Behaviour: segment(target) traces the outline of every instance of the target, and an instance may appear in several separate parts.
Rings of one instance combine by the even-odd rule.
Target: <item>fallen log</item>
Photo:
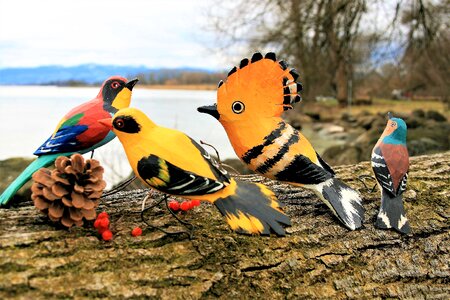
[[[380,204],[379,191],[372,193],[356,178],[361,175],[371,175],[370,164],[366,162],[351,166],[335,167],[339,177],[362,193],[366,210],[364,228],[354,231],[345,229],[318,198],[309,191],[265,179],[257,175],[241,176],[243,180],[263,182],[271,187],[285,205],[285,210],[292,219],[293,226],[287,229],[288,235],[282,238],[239,235],[230,230],[219,213],[212,205],[205,204],[179,217],[195,225],[192,240],[186,235],[168,235],[145,226],[140,219],[141,200],[148,191],[144,190],[120,192],[103,200],[100,209],[110,213],[114,239],[109,242],[101,241],[93,226],[65,230],[52,225],[28,202],[22,203],[18,208],[0,209],[0,299],[79,298],[184,298],[188,299],[207,298],[328,298],[332,299],[355,298],[423,298],[448,299],[450,292],[450,223],[450,152],[439,154],[412,158],[408,187],[404,195],[405,206],[412,228],[412,234],[404,236],[393,231],[377,230],[373,225]],[[163,208],[145,216],[149,221],[170,230],[183,228]],[[134,237],[129,233],[137,225],[145,229],[142,236]],[[162,196],[154,192],[153,202]]]

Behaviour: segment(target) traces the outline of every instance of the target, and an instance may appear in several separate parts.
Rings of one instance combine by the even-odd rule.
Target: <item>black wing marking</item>
[[[230,183],[230,177],[227,171],[223,168],[220,165],[213,157],[211,157],[209,153],[195,141],[194,140],[190,138],[191,141],[193,145],[197,148],[208,163],[210,167],[211,170],[216,177],[216,178],[222,182],[225,182]]]
[[[275,175],[277,180],[290,182],[304,184],[318,184],[323,182],[335,176],[327,170],[313,163],[308,157],[298,154],[286,168]]]
[[[174,195],[201,195],[213,193],[225,187],[227,184],[213,179],[197,175],[197,174],[184,170],[155,155],[151,155],[143,158],[138,162],[137,170],[140,177],[150,186],[160,191]]]
[[[394,184],[390,173],[380,148],[378,147],[373,150],[371,158],[371,163],[373,171],[375,175],[376,179],[382,188],[392,197],[396,196]],[[406,181],[405,183],[405,189],[406,187]],[[403,183],[403,178],[402,181]]]
[[[333,169],[321,158],[317,152],[316,151],[316,155],[320,163],[324,169],[325,169],[333,175],[335,175],[335,173]]]
[[[406,174],[402,177],[402,181],[401,179],[397,192],[397,195],[399,195],[403,193],[406,189],[408,176],[408,173],[404,173]]]

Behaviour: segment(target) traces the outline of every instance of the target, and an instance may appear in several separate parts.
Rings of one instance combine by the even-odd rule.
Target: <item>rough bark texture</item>
[[[380,204],[378,191],[370,194],[356,178],[360,175],[371,175],[369,163],[337,167],[338,176],[363,193],[366,219],[364,228],[352,232],[344,229],[323,203],[309,191],[263,179],[258,176],[244,176],[245,180],[262,181],[271,186],[286,205],[286,211],[292,218],[293,226],[288,229],[289,234],[283,238],[239,235],[231,232],[216,209],[206,203],[182,216],[197,227],[190,241],[185,235],[169,236],[149,228],[139,237],[131,237],[130,232],[134,226],[144,226],[140,221],[141,200],[146,191],[124,192],[108,197],[99,208],[110,212],[114,235],[113,242],[102,242],[91,226],[66,230],[54,228],[28,202],[14,209],[0,209],[0,298],[113,298],[224,298],[328,298],[333,299],[387,297],[448,299],[450,292],[450,238],[449,231],[450,201],[450,152],[442,154],[412,158],[408,189],[404,196],[406,210],[414,232],[408,236],[402,236],[395,232],[375,229],[373,223]],[[180,225],[163,208],[146,216],[155,223],[176,230]]]

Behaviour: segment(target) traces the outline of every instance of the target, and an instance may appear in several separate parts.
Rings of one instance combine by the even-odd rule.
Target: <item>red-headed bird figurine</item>
[[[74,153],[79,153],[83,154],[91,151],[111,141],[116,135],[107,128],[98,123],[99,119],[109,118],[115,114],[118,110],[129,106],[131,99],[132,89],[139,79],[134,79],[129,81],[124,77],[114,76],[107,79],[103,84],[97,96],[91,100],[74,108],[62,118],[53,133],[33,154],[39,157],[29,165],[6,189],[0,196],[0,205],[6,205],[15,194],[31,177],[34,172],[53,163],[58,156],[69,156]]]
[[[371,160],[372,168],[381,191],[381,207],[376,220],[375,226],[384,229],[393,228],[399,232],[407,234],[411,231],[409,222],[405,214],[402,198],[402,194],[406,189],[409,165],[409,157],[406,145],[407,125],[401,118],[395,118],[389,113],[389,118],[386,127],[378,141],[373,149]]]

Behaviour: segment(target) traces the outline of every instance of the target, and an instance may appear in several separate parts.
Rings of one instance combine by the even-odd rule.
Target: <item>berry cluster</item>
[[[178,201],[174,200],[170,201],[168,204],[169,208],[174,212],[181,211],[187,211],[192,209],[200,205],[200,200],[193,199],[195,200],[184,201],[180,203]]]
[[[113,235],[109,228],[110,224],[109,215],[105,212],[101,212],[97,217],[94,223],[94,226],[97,230],[100,235],[101,233],[102,238],[104,241],[108,241],[112,239]]]

